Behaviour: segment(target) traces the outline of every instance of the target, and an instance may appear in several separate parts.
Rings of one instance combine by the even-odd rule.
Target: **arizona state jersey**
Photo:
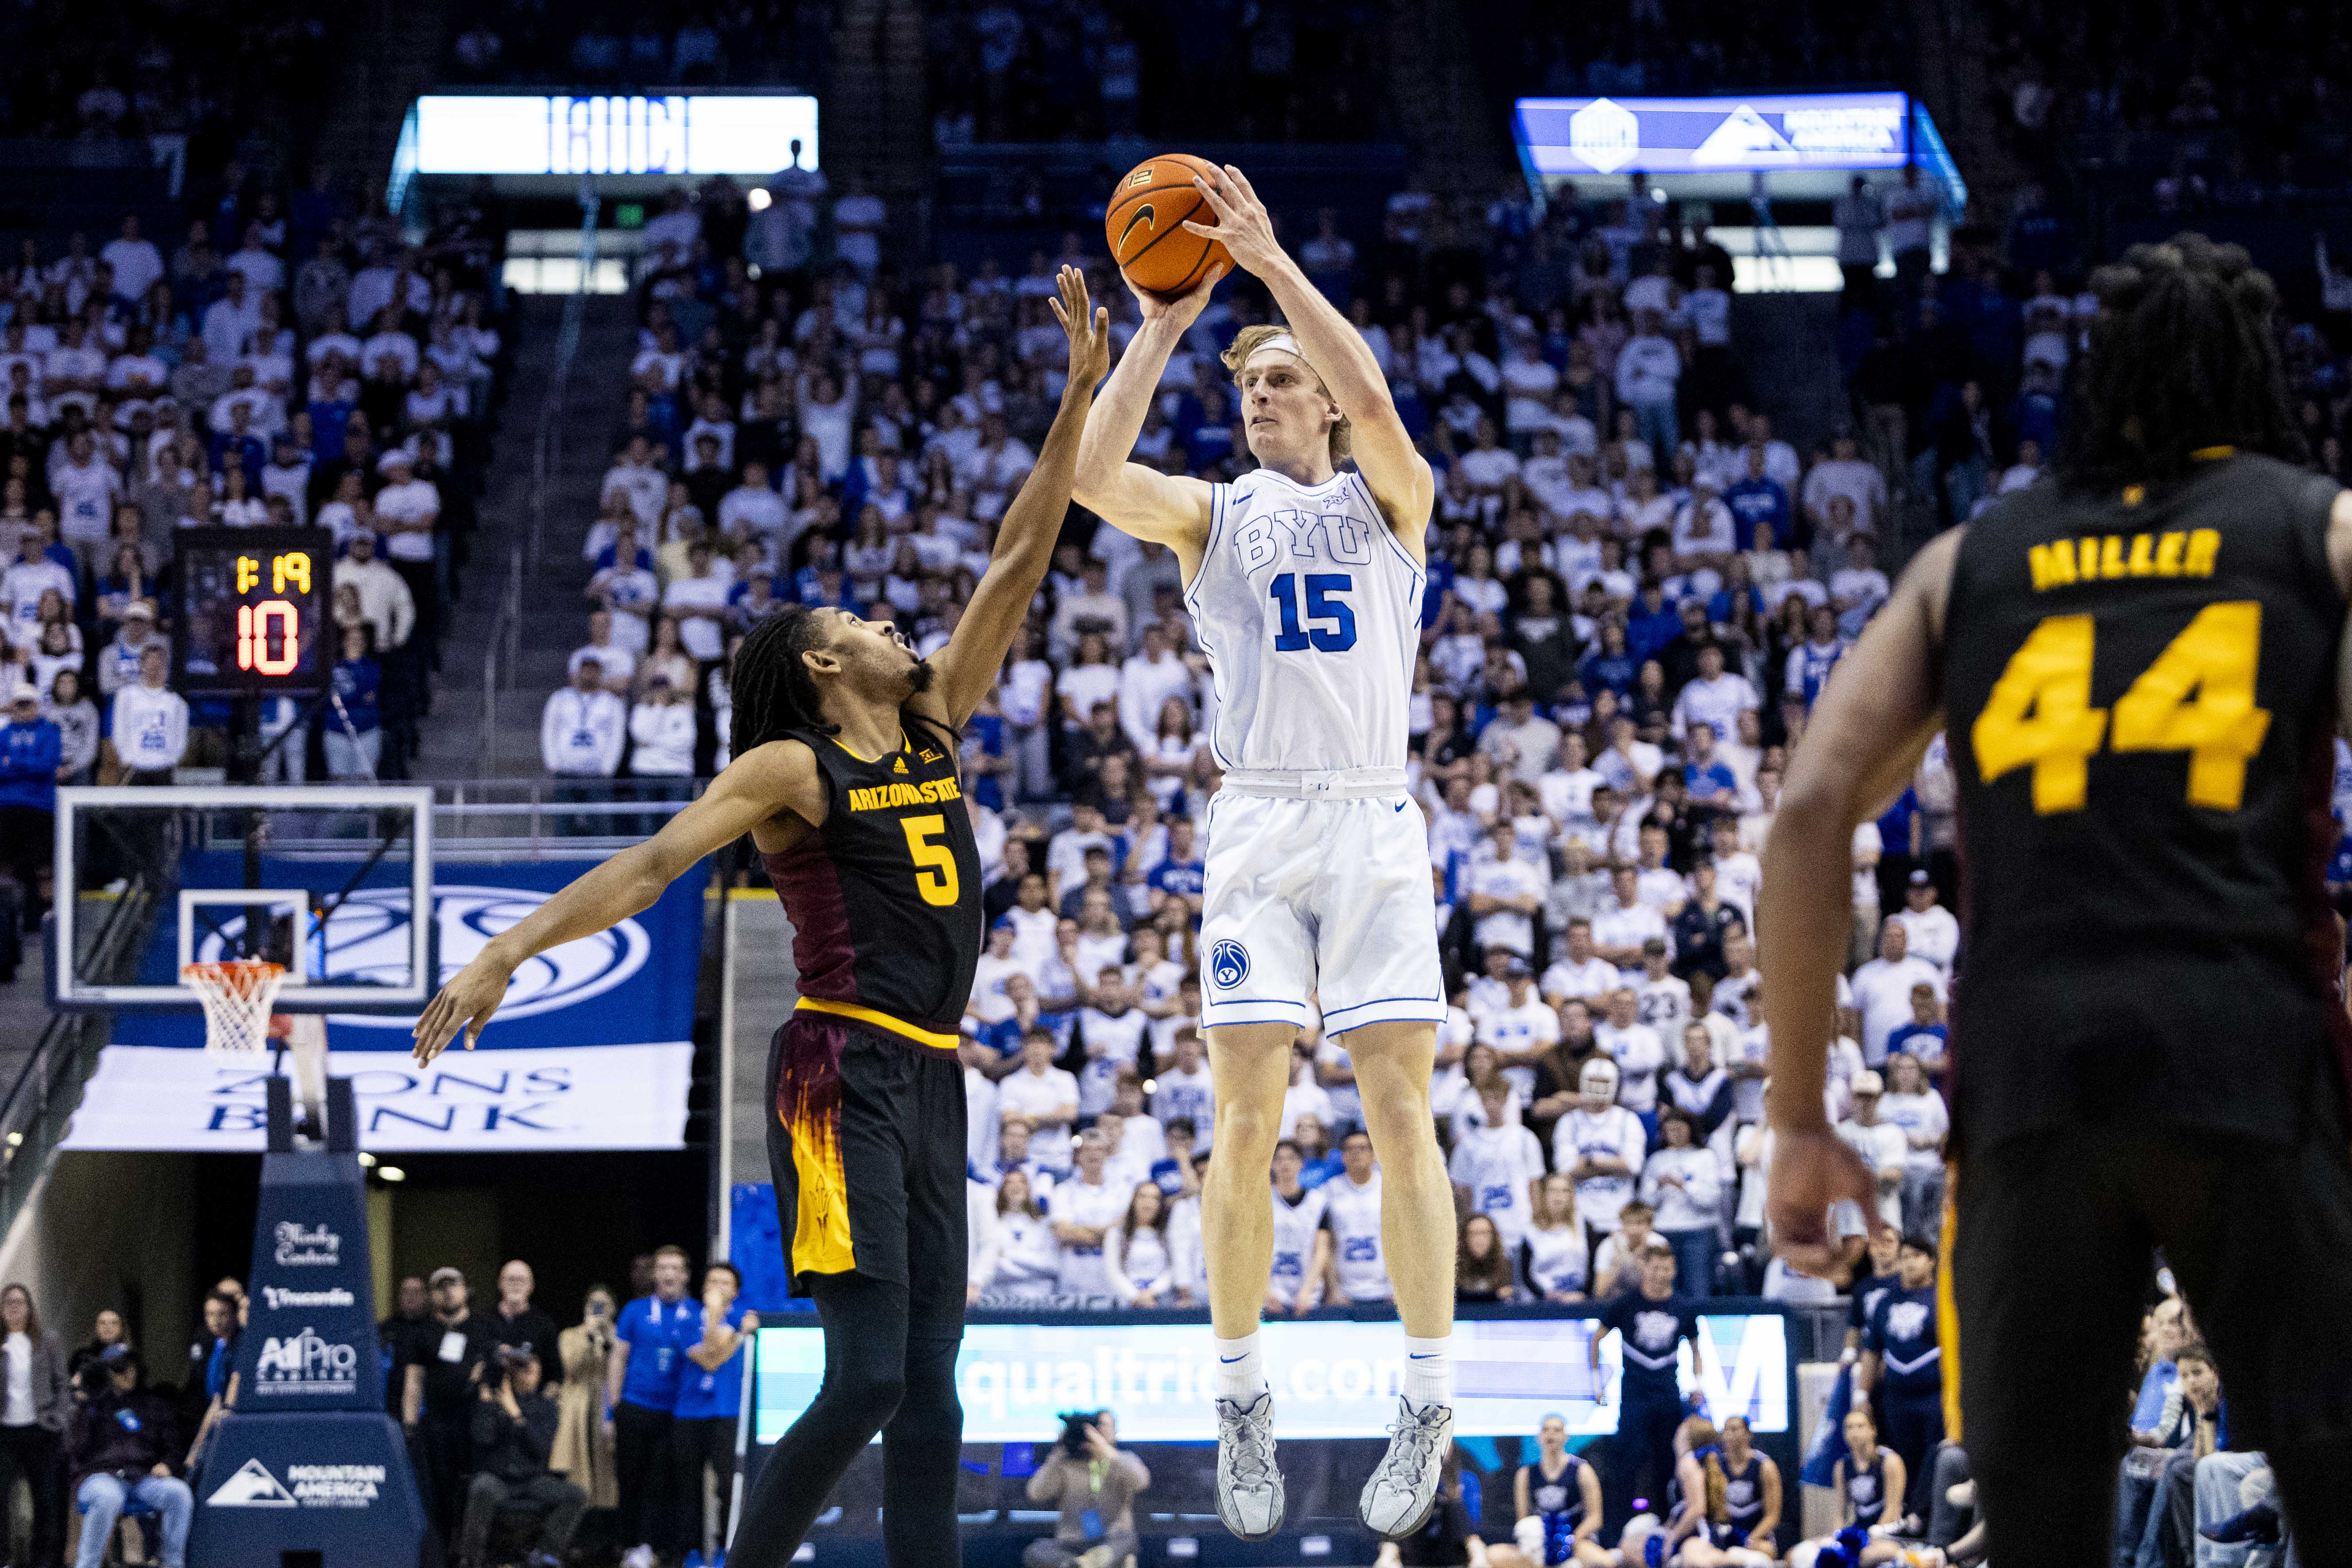
[[[2169,493],[2090,497],[2046,482],[2003,499],[1970,527],[1957,553],[1946,619],[1942,681],[1951,763],[1958,781],[1967,964],[1954,1008],[1955,1142],[1982,1148],[2032,1129],[2126,1118],[2286,1140],[2352,1054],[2339,989],[2339,940],[2321,878],[2336,836],[2329,814],[2337,647],[2347,610],[2326,554],[2335,484],[2272,459],[2219,450]]]
[[[856,756],[833,736],[796,733],[814,752],[828,792],[829,810],[823,825],[790,850],[761,857],[793,924],[801,1006],[855,1018],[941,1048],[953,1049],[982,946],[981,868],[957,770],[958,747],[944,728],[908,714],[901,751],[872,762]]]

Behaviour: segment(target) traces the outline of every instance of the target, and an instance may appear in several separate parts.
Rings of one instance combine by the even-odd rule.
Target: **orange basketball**
[[[1230,274],[1233,258],[1221,242],[1191,233],[1181,226],[1187,218],[1213,226],[1216,214],[1192,182],[1196,174],[1217,179],[1223,172],[1203,159],[1185,154],[1166,154],[1140,163],[1118,182],[1106,213],[1106,234],[1112,258],[1132,285],[1158,295],[1180,295],[1192,289],[1212,267],[1223,265]]]

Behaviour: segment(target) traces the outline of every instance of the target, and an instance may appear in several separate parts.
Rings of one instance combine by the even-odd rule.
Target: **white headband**
[[[1307,360],[1294,336],[1286,331],[1270,338],[1253,350],[1244,365],[1263,353],[1277,351],[1290,354],[1312,369],[1311,362]]]

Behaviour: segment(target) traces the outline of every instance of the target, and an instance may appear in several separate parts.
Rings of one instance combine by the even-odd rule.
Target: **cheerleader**
[[[1668,1531],[1668,1558],[1682,1568],[1769,1568],[1774,1560],[1768,1535],[1762,1550],[1754,1543],[1752,1528],[1744,1528],[1730,1512],[1730,1479],[1725,1464],[1723,1441],[1712,1423],[1695,1415],[1677,1435],[1678,1454],[1674,1489],[1679,1501]],[[1753,1455],[1741,1474],[1753,1486]]]
[[[1513,1547],[1496,1547],[1489,1555],[1495,1568],[1548,1568],[1572,1563],[1583,1568],[1615,1568],[1620,1556],[1601,1547],[1597,1540],[1603,1507],[1598,1475],[1589,1464],[1567,1451],[1567,1428],[1561,1416],[1546,1416],[1538,1434],[1538,1456],[1535,1462],[1519,1468],[1513,1485],[1517,1521]]]

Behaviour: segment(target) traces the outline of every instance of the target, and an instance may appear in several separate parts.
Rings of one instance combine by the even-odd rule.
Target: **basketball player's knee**
[[[1392,1091],[1363,1094],[1365,1121],[1377,1152],[1384,1165],[1413,1158],[1418,1152],[1435,1150],[1435,1124],[1425,1085],[1405,1084]]]
[[[889,1424],[898,1415],[908,1391],[908,1381],[903,1367],[875,1366],[856,1369],[839,1380],[842,1406],[855,1412],[876,1430]],[[829,1379],[825,1393],[834,1392]]]
[[[952,1377],[943,1382],[920,1377],[908,1380],[890,1422],[889,1436],[896,1441],[942,1444],[951,1450],[961,1445],[963,1415]]]
[[[1216,1144],[1234,1152],[1252,1168],[1271,1159],[1280,1131],[1280,1100],[1268,1109],[1236,1099],[1220,1100],[1215,1110]]]

